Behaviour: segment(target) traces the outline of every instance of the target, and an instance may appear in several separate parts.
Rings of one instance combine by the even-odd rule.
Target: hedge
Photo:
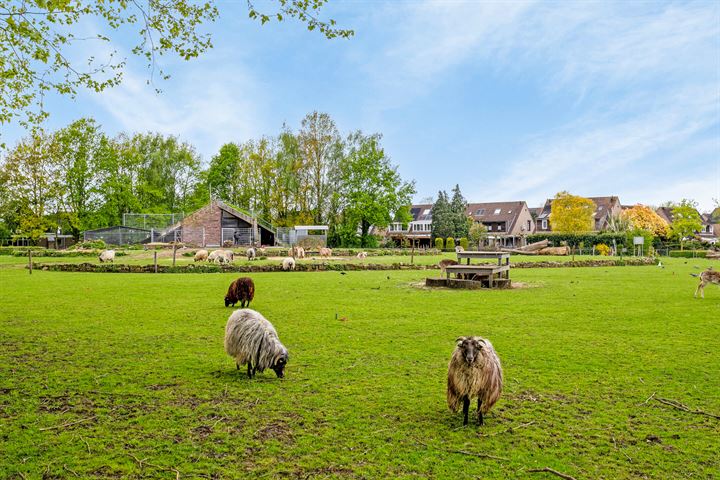
[[[668,257],[692,258],[706,258],[708,250],[670,250]]]
[[[568,245],[573,245],[577,246],[581,243],[586,247],[593,246],[599,244],[613,245],[613,240],[618,246],[625,245],[626,241],[626,233],[606,232],[602,233],[592,232],[577,234],[551,233],[538,233],[527,235],[527,243],[535,243],[547,239],[551,246],[561,246],[561,242],[567,242]]]

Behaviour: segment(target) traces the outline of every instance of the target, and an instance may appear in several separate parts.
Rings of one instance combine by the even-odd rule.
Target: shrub
[[[454,250],[455,248],[455,242],[454,238],[450,237],[448,237],[445,244],[445,248],[448,250]]]
[[[601,243],[595,246],[597,253],[602,256],[606,256],[610,255],[611,251],[611,248],[607,245]]]
[[[86,241],[80,242],[69,248],[73,250],[80,249],[105,249],[107,245],[101,238],[96,240]]]
[[[527,243],[533,243],[547,239],[549,242],[550,246],[560,246],[564,243],[570,246],[579,246],[581,243],[588,247],[600,244],[612,245],[614,241],[619,247],[626,242],[626,234],[618,232],[605,232],[599,233],[595,232],[591,232],[579,234],[569,234],[550,232],[544,233],[536,233],[527,236]]]
[[[668,252],[670,257],[691,258],[706,258],[708,250],[672,250]]]
[[[435,241],[435,248],[442,251],[444,248],[444,243],[442,238],[436,238]]]
[[[466,237],[462,237],[459,241],[459,245],[465,250],[468,250],[468,240]]]

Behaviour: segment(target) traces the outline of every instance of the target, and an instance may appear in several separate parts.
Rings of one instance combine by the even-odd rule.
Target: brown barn
[[[276,230],[269,223],[265,222],[238,208],[229,205],[219,200],[213,200],[210,204],[185,217],[181,222],[168,228],[168,231],[182,229],[182,242],[189,245],[213,247],[221,246],[227,241],[231,241],[233,245],[275,245]]]

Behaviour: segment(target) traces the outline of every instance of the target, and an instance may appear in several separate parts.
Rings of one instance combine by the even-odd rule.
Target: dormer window
[[[494,214],[495,215],[499,215],[501,213],[501,209],[499,208],[497,209],[495,209]]]
[[[479,216],[485,215],[484,214],[484,209],[481,208],[476,211],[476,215]]]
[[[431,211],[431,209],[426,209],[423,211],[423,215],[429,215]]]

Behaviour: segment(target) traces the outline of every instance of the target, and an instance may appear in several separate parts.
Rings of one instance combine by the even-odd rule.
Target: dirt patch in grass
[[[276,420],[260,428],[253,436],[254,440],[265,442],[272,440],[277,440],[283,443],[290,443],[294,441],[292,432],[288,424],[281,420]]]
[[[520,282],[516,281],[512,281],[510,288],[502,289],[491,289],[494,290],[510,290],[519,289],[538,288],[542,286],[541,284],[537,283]],[[425,281],[420,282],[412,282],[408,284],[409,287],[417,289],[430,291],[433,290],[451,290],[456,291],[459,289],[444,287],[430,287],[426,286]],[[487,288],[479,289],[479,291],[486,290],[492,290]]]

